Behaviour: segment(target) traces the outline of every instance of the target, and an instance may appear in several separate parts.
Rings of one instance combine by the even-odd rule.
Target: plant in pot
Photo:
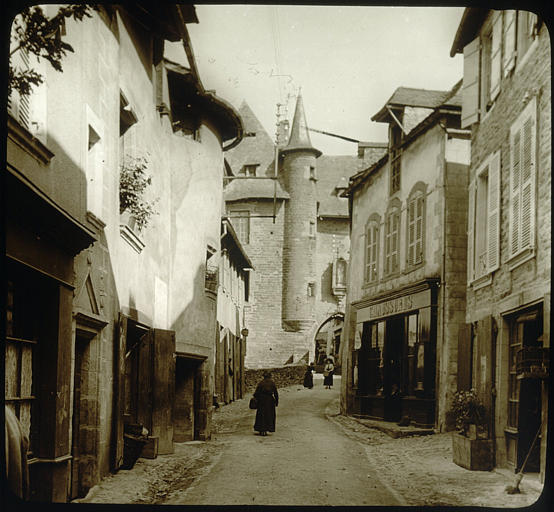
[[[143,228],[147,226],[152,216],[158,213],[154,208],[159,199],[151,200],[146,200],[145,195],[146,191],[151,184],[152,178],[147,172],[148,162],[145,156],[135,157],[127,156],[120,168],[120,185],[119,189],[120,203],[120,215],[124,217],[129,228],[136,229],[140,233]]]
[[[453,461],[462,467],[474,470],[492,470],[492,440],[488,439],[488,422],[486,409],[474,390],[465,391],[459,391],[454,394],[451,408],[447,413],[447,422],[454,424],[456,431],[452,434],[453,452]]]

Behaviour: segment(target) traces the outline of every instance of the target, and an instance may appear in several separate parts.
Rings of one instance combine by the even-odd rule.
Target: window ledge
[[[415,264],[412,264],[406,263],[405,269],[401,273],[405,275],[410,273],[421,268],[425,266],[425,259],[420,262]]]
[[[492,284],[492,272],[489,273],[484,275],[476,279],[472,282],[470,286],[472,287],[474,291],[483,288]]]
[[[534,247],[528,247],[509,259],[506,263],[510,271],[512,271],[519,266],[535,257],[535,252]]]
[[[120,235],[139,255],[145,246],[144,242],[140,239],[138,235],[128,226],[124,224],[120,224]]]
[[[104,222],[98,217],[93,213],[91,211],[87,211],[86,214],[86,218],[89,223],[96,229],[99,231],[101,231],[106,227],[106,223]]]
[[[45,164],[49,164],[54,155],[40,140],[35,137],[25,128],[10,115],[8,115],[8,137],[16,144],[41,163]]]

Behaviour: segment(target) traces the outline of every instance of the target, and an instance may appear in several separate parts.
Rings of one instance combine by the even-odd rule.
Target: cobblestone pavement
[[[242,436],[243,442],[282,443],[283,448],[294,439],[284,437],[284,430],[298,429],[299,423],[286,424],[283,405],[287,402],[301,404],[303,400],[312,402],[319,394],[319,417],[335,425],[335,430],[354,444],[341,446],[345,450],[355,450],[356,463],[332,457],[334,475],[341,474],[358,477],[361,472],[365,473],[367,499],[358,496],[359,505],[382,504],[373,499],[388,499],[387,504],[418,506],[456,506],[523,507],[533,504],[541,495],[541,488],[535,476],[525,475],[520,485],[521,494],[510,495],[505,492],[505,487],[513,482],[513,475],[501,472],[468,471],[452,463],[450,434],[438,434],[393,439],[383,432],[364,426],[353,418],[339,415],[337,386],[332,390],[307,390],[298,385],[280,389],[281,401],[278,410],[277,431],[274,436],[262,439],[245,432],[253,421],[253,412],[248,409],[249,396],[214,411],[212,441],[206,442],[176,443],[174,454],[161,456],[154,460],[140,459],[132,470],[120,470],[117,474],[109,476],[91,490],[85,498],[76,501],[87,503],[119,503],[152,504],[176,503],[199,504],[210,488],[210,497],[215,491],[209,483],[225,474],[225,460],[233,458],[233,443],[239,442],[237,436]],[[340,491],[322,477],[320,485],[316,483],[311,501],[322,496],[322,501],[307,504],[344,504],[333,500],[341,498]],[[222,490],[223,496],[237,500],[242,495]],[[298,444],[299,464],[305,464],[305,455]],[[237,504],[241,501],[214,502],[210,504]],[[279,462],[285,465],[295,463],[288,460]],[[301,446],[308,446],[306,439],[302,439]],[[279,483],[281,490],[287,481],[283,481]],[[316,380],[316,388],[322,384]],[[270,449],[267,443],[263,450]],[[234,488],[239,485],[235,479]]]

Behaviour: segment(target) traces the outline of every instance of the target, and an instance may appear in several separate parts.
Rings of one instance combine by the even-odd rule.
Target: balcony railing
[[[523,347],[516,352],[516,374],[519,379],[528,378],[537,378],[541,379],[548,378],[549,374],[549,347]]]

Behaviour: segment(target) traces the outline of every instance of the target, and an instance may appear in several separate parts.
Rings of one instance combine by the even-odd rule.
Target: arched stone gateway
[[[322,320],[314,324],[308,336],[311,341],[310,356],[310,362],[314,360],[316,367],[323,366],[326,356],[332,355],[336,365],[340,365],[340,361],[338,357],[340,340],[345,314],[341,311],[336,312],[327,316]]]

